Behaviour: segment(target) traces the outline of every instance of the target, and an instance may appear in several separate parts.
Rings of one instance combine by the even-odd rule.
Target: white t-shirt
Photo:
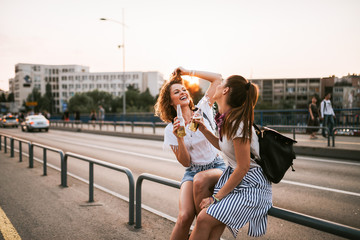
[[[184,142],[187,149],[190,155],[191,161],[192,164],[201,165],[205,165],[211,163],[215,158],[218,154],[218,150],[214,147],[198,129],[195,133],[189,129],[188,130],[188,124],[185,128],[186,134],[184,137]],[[213,113],[208,97],[204,96],[199,102],[197,106],[203,111],[203,116],[206,114],[207,120],[204,116],[204,124],[210,131],[214,133],[215,129],[215,123]],[[172,146],[178,146],[178,142],[176,137],[173,133],[173,124],[169,123],[165,128],[164,137],[164,148],[168,149]]]
[[[335,116],[334,109],[333,111],[332,105],[330,100],[325,100],[325,99],[321,102],[320,106],[321,116],[323,119],[324,115],[331,115]]]
[[[219,145],[221,150],[221,154],[225,162],[227,162],[229,166],[233,167],[231,168],[236,168],[237,164],[235,156],[235,151],[233,143],[233,139],[240,137],[242,137],[243,122],[241,122],[238,129],[236,134],[235,135],[232,139],[228,140],[226,136],[222,136],[222,140],[221,142],[219,138]],[[250,147],[250,152],[256,157],[254,158],[260,159],[259,152],[259,145],[258,138],[255,131],[254,127],[252,125],[252,137]],[[250,168],[259,166],[255,161],[254,159],[250,159]]]

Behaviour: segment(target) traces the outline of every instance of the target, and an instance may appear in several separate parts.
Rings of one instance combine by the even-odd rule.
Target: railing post
[[[47,176],[47,159],[46,148],[43,148],[43,176]]]
[[[10,157],[13,158],[14,156],[14,139],[12,138],[10,138]]]
[[[33,168],[33,146],[30,142],[29,145],[29,168]]]
[[[131,122],[131,125],[132,133],[134,133],[134,122]]]
[[[93,192],[94,184],[94,167],[92,162],[89,162],[89,202],[94,202],[94,190]]]
[[[2,149],[2,136],[0,134],[0,152]]]
[[[134,223],[134,215],[135,195],[134,190],[135,192],[134,181],[133,176],[131,172],[127,171],[125,171],[128,177],[129,183],[129,220],[128,224],[131,225],[135,224]]]
[[[328,147],[330,147],[330,131],[328,127],[326,127],[326,130],[328,134]]]
[[[19,162],[22,162],[22,143],[23,142],[19,141]]]
[[[153,129],[153,133],[155,136],[156,130],[156,126],[155,122],[152,122]]]
[[[7,138],[8,137],[4,136],[4,153],[7,153]]]
[[[297,129],[293,128],[293,138],[295,141],[295,130]]]
[[[136,219],[135,228],[141,228],[141,192],[143,177],[140,175],[137,180],[136,185]]]
[[[61,186],[63,187],[67,187],[67,163],[68,155],[64,154],[66,155],[62,158],[61,165]]]

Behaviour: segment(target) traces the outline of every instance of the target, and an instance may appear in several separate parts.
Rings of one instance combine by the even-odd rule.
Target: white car
[[[48,131],[49,127],[49,120],[44,117],[45,116],[39,115],[32,115],[27,117],[24,119],[26,120],[21,123],[21,127],[22,131],[28,131],[28,132],[32,131],[36,129],[40,131],[43,129],[46,131]]]

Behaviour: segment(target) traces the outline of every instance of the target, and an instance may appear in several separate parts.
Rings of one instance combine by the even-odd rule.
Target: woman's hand
[[[174,118],[173,129],[173,133],[177,138],[181,138],[183,137],[178,137],[177,133],[177,129],[178,130],[180,126],[180,122],[177,117]]]
[[[209,207],[214,201],[212,197],[208,197],[206,198],[205,198],[201,201],[200,206],[201,210],[202,209]]]
[[[172,74],[172,75],[176,75],[179,71],[180,75],[186,75],[190,72],[184,68],[180,66],[174,70]]]
[[[192,121],[195,121],[193,122],[198,123],[198,130],[200,130],[202,132],[206,130],[207,130],[206,126],[205,126],[203,118],[199,119],[193,118]]]

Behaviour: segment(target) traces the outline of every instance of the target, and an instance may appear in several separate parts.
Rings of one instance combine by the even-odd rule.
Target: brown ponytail
[[[258,99],[258,89],[257,85],[251,83],[247,80],[241,76],[237,75],[233,75],[227,79],[225,87],[229,87],[230,91],[227,100],[227,104],[232,107],[225,119],[224,126],[222,129],[222,134],[227,137],[228,140],[232,139],[235,135],[242,121],[243,125],[241,141],[244,142],[252,137],[252,127],[254,120],[254,109]]]

